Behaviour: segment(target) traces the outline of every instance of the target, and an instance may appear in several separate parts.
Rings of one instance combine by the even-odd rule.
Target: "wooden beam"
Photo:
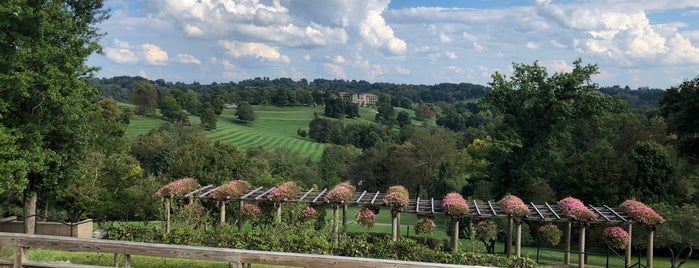
[[[316,203],[319,198],[323,196],[323,195],[327,190],[327,188],[322,191],[313,199],[312,203]]]
[[[543,215],[533,202],[530,202],[531,205],[540,217],[541,219],[545,219],[544,215]]]
[[[240,197],[240,199],[245,199],[247,198],[258,191],[262,189],[263,189],[263,187],[259,187],[257,188],[252,190]]]

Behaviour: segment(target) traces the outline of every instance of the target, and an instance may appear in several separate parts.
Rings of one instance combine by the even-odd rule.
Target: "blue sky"
[[[97,76],[139,75],[152,79],[203,83],[237,81],[258,77],[288,77],[296,80],[322,78],[417,84],[455,83],[464,82],[487,84],[494,72],[510,74],[512,62],[530,64],[537,61],[552,73],[570,71],[573,60],[580,58],[586,63],[597,64],[601,72],[592,79],[602,86],[616,85],[636,87],[668,88],[699,75],[699,0],[662,1],[650,0],[533,0],[490,1],[484,0],[234,0],[105,0],[112,16],[100,26],[107,35],[101,40],[105,55],[93,55],[87,63],[102,68]]]

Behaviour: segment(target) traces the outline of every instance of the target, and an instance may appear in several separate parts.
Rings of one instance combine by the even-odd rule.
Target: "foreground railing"
[[[5,265],[16,267],[108,267],[106,266],[96,266],[32,261],[27,259],[28,251],[33,248],[68,251],[124,254],[123,267],[131,267],[131,255],[177,258],[211,261],[228,262],[234,267],[241,267],[245,264],[256,264],[279,265],[302,267],[437,267],[478,267],[476,266],[464,266],[445,264],[362,258],[308,254],[261,251],[175,245],[94,239],[21,234],[0,232],[0,246],[10,246],[14,248],[14,259],[0,259],[0,266]]]

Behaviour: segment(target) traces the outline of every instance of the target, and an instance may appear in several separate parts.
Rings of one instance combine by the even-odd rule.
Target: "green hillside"
[[[304,138],[297,135],[297,129],[308,129],[308,124],[313,118],[314,111],[319,115],[323,115],[323,107],[287,107],[265,106],[254,106],[256,120],[250,125],[243,124],[237,120],[234,109],[225,109],[218,119],[216,130],[206,132],[206,136],[211,140],[235,145],[242,149],[250,147],[259,146],[267,150],[284,147],[300,153],[307,156],[313,160],[319,160],[323,151],[323,145],[308,138]],[[126,136],[134,136],[148,133],[152,129],[159,127],[164,121],[159,117],[153,117],[133,116],[126,132]],[[366,122],[373,122],[376,111],[374,109],[360,108],[360,119],[343,119],[346,124]],[[189,118],[192,124],[198,124],[200,118],[193,116]],[[133,109],[132,105],[120,103],[119,107],[123,109],[129,108]]]

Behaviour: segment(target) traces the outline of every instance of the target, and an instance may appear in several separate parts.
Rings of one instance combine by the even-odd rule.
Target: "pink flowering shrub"
[[[558,244],[559,244],[562,235],[562,231],[555,225],[551,224],[546,224],[538,228],[538,232],[539,238],[546,242],[547,242],[554,246]]]
[[[371,229],[373,227],[376,220],[376,216],[373,210],[370,209],[365,207],[358,210],[357,211],[355,215],[356,221],[357,223],[361,225],[365,228],[367,229]]]
[[[314,220],[318,217],[318,213],[317,210],[311,207],[307,207],[297,212],[297,219],[301,222],[309,222]]]
[[[354,194],[356,189],[354,186],[348,183],[342,183],[337,185],[327,193],[325,197],[324,197],[327,202],[336,203],[343,203],[349,201]]]
[[[576,220],[582,222],[588,222],[597,218],[597,214],[594,213],[589,209],[579,200],[572,197],[568,197],[558,201],[558,206],[562,209],[565,216],[572,219],[572,220]]]
[[[443,211],[448,214],[452,216],[461,216],[467,214],[469,210],[468,206],[464,198],[458,193],[453,192],[446,195],[442,203]]]
[[[241,180],[234,180],[217,188],[211,195],[213,199],[220,200],[226,200],[231,198],[235,198],[239,197],[248,190],[250,189],[250,185],[247,181]]]
[[[497,224],[493,221],[489,220],[482,220],[477,223],[475,228],[476,232],[476,238],[487,243],[491,242],[496,240],[498,232],[498,228]]]
[[[644,225],[644,226],[651,227],[665,222],[665,219],[656,212],[651,208],[640,202],[635,200],[625,200],[619,207],[622,211],[626,213],[634,220]]]
[[[268,199],[276,203],[282,202],[288,200],[295,198],[301,191],[300,187],[297,186],[295,182],[291,181],[285,183],[275,188],[269,193],[267,195]]]
[[[156,196],[165,198],[180,197],[197,189],[199,183],[195,179],[191,178],[185,178],[183,179],[177,180],[163,186],[155,193]]]
[[[388,190],[382,201],[385,205],[389,207],[393,210],[402,210],[408,206],[409,199],[409,195],[407,189],[402,186],[398,185],[396,186],[391,186]]]
[[[622,249],[626,248],[630,241],[630,237],[627,231],[622,228],[618,227],[608,227],[603,231],[604,237],[607,243],[611,246],[615,248]]]
[[[425,234],[429,234],[433,233],[436,227],[436,225],[433,220],[429,218],[422,217],[417,220],[417,221],[414,227],[416,233],[419,234],[423,233]]]
[[[528,207],[519,197],[512,195],[507,195],[501,199],[498,203],[502,211],[506,214],[516,217],[520,217],[525,216],[530,214]]]
[[[242,220],[247,220],[251,222],[255,222],[258,221],[261,215],[261,210],[258,205],[252,204],[243,204],[240,211]]]

